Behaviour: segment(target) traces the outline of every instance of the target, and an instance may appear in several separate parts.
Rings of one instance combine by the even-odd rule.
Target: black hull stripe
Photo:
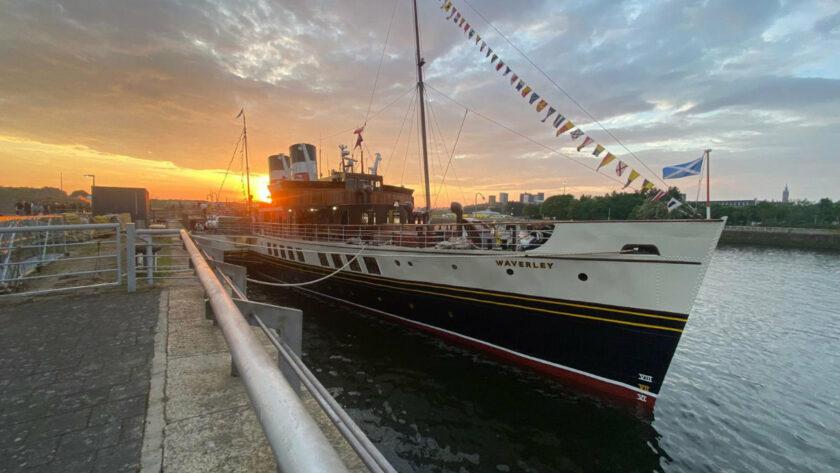
[[[610,318],[554,310],[531,306],[522,305],[445,293],[404,287],[396,287],[392,284],[387,285],[365,280],[359,273],[342,272],[332,277],[352,282],[390,289],[397,289],[416,293],[455,299],[466,301],[512,308],[570,317],[600,322],[618,324],[633,327],[671,332],[678,334],[683,332],[682,327],[670,327]],[[268,257],[259,253],[259,258],[269,263],[287,267],[290,269],[318,275],[324,275],[324,268]],[[425,284],[424,287],[432,287],[432,284]],[[378,278],[383,281],[390,278]],[[684,320],[676,319],[677,320],[684,323]]]
[[[543,298],[536,296],[526,296],[512,293],[497,291],[481,290],[456,286],[437,284],[430,282],[415,282],[381,276],[375,276],[347,271],[348,274],[374,281],[385,281],[402,286],[412,286],[424,288],[432,287],[445,290],[495,297],[501,299],[509,299],[585,309],[591,309],[635,316],[685,323],[688,317],[687,315],[662,311],[654,312],[642,312],[621,307],[590,303],[586,304],[567,300]],[[249,253],[258,255],[268,261],[280,261],[291,265],[311,268],[321,271],[325,274],[332,272],[335,268],[328,268],[284,259],[251,251]]]

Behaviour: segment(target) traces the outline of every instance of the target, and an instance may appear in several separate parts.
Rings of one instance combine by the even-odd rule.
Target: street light
[[[96,187],[95,180],[95,175],[93,174],[85,174],[84,177],[88,177],[92,178],[92,183],[90,196],[91,214],[92,216],[93,214],[94,203],[93,196],[93,188]]]

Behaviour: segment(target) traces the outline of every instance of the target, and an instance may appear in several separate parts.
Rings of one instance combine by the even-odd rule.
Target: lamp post
[[[485,200],[485,197],[479,192],[477,192],[474,197],[474,207],[473,214],[475,215],[477,212],[477,200],[478,196],[481,196],[482,200]]]
[[[94,204],[93,197],[93,188],[96,187],[95,180],[95,175],[93,174],[85,174],[84,177],[88,177],[92,179],[91,191],[90,196],[91,211],[91,215],[93,215]]]

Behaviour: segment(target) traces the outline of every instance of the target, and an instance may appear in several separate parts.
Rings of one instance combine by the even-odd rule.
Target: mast
[[[246,208],[248,217],[250,218],[252,214],[251,209],[252,197],[250,185],[250,175],[248,153],[247,131],[245,114],[244,109],[241,113],[243,121],[243,132],[244,152],[246,172],[246,190],[247,194],[246,199]]]
[[[710,193],[710,155],[711,149],[706,149],[705,151],[707,176],[706,177],[707,188],[706,217],[707,220],[711,219]]]
[[[414,25],[416,45],[416,58],[418,82],[417,83],[420,107],[419,106],[422,147],[422,153],[424,176],[424,182],[427,220],[430,218],[431,206],[428,164],[426,123],[425,114],[425,104],[423,74],[422,68],[425,63],[421,56],[420,47],[419,22],[418,16],[417,1],[413,0]]]

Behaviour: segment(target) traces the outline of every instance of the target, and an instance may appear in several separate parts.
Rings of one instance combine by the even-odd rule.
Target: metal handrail
[[[230,350],[232,359],[244,384],[252,405],[262,426],[278,464],[280,471],[305,473],[348,472],[347,468],[313,419],[309,415],[292,387],[282,375],[274,362],[261,346],[244,317],[208,264],[186,230],[181,230],[180,235],[200,281],[208,297],[217,321]]]

